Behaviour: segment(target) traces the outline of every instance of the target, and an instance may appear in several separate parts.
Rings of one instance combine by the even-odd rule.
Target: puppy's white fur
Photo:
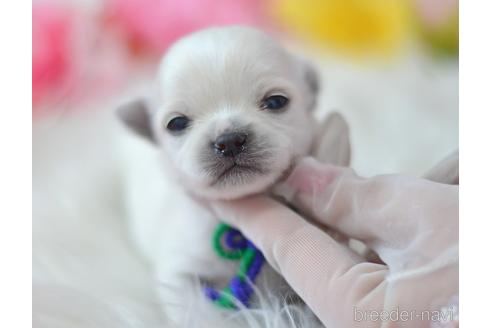
[[[234,273],[235,266],[216,257],[210,245],[211,236],[219,219],[196,201],[194,196],[204,199],[232,199],[268,190],[297,159],[309,153],[315,131],[311,113],[315,100],[317,88],[313,70],[303,61],[286,51],[274,39],[256,30],[242,27],[211,28],[191,35],[177,42],[166,54],[159,69],[155,91],[150,100],[121,109],[120,115],[126,123],[152,141],[148,142],[129,136],[122,148],[127,157],[122,160],[127,165],[126,198],[131,225],[136,241],[155,269],[165,309],[172,319],[179,321],[186,303],[180,291],[196,278],[213,283],[218,287],[223,287]],[[240,171],[229,181],[217,184],[217,175],[204,168],[203,157],[210,161],[219,161],[209,146],[221,134],[236,129],[247,129],[255,138],[253,147],[257,148],[255,165],[261,168],[259,172],[244,174]],[[272,93],[280,93],[289,99],[287,107],[279,113],[260,108],[262,99]],[[166,127],[171,118],[184,114],[192,120],[190,126],[178,134],[169,132]],[[276,288],[272,281],[283,282],[268,268],[263,271],[261,279],[269,279],[269,288]],[[271,278],[265,277],[270,272]]]

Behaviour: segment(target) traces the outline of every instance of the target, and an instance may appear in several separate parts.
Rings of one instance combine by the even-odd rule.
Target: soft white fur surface
[[[33,136],[33,321],[34,327],[162,327],[164,321],[155,293],[155,283],[147,264],[137,252],[129,237],[124,219],[120,179],[112,149],[112,117],[109,112],[114,104],[105,104],[106,110],[87,111],[82,114],[65,114],[35,122]],[[458,146],[458,75],[456,63],[439,64],[413,56],[401,63],[379,69],[371,68],[355,68],[327,60],[321,62],[323,84],[319,115],[323,115],[335,108],[346,116],[351,129],[354,168],[364,175],[381,173],[402,172],[419,175]],[[262,310],[226,314],[211,309],[208,303],[200,301],[198,290],[182,291],[190,294],[190,311],[183,327],[228,327],[235,326],[262,327],[317,326],[317,322],[303,308],[289,307],[265,296]]]

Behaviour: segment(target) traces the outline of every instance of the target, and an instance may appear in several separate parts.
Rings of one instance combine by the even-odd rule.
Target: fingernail
[[[334,166],[328,165],[313,161],[309,161],[307,164],[302,163],[298,165],[287,179],[285,183],[288,186],[302,193],[314,193],[325,190],[338,176],[342,169]]]

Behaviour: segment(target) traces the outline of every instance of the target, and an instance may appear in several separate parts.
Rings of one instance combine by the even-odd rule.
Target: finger
[[[254,197],[239,201],[214,203],[212,206],[222,219],[235,226],[263,252],[268,262],[278,271],[327,326],[336,316],[343,315],[348,318],[352,315],[353,305],[357,304],[362,308],[381,308],[384,291],[384,281],[387,271],[386,266],[370,263],[364,263],[359,257],[316,227],[308,223],[291,210],[275,201],[264,197]],[[347,296],[341,300],[342,294]]]
[[[457,150],[444,159],[435,166],[428,172],[426,173],[424,177],[429,180],[436,182],[450,184],[459,184],[459,151]]]
[[[294,205],[320,223],[336,229],[350,237],[361,240],[376,249],[380,246],[402,247],[413,241],[424,230],[431,231],[440,227],[448,221],[457,223],[458,213],[458,187],[435,183],[426,180],[395,175],[379,176],[369,179],[358,177],[351,169],[322,164],[310,159],[302,162],[296,167],[281,189]]]
[[[212,208],[219,216],[221,220],[230,224],[236,227],[260,249],[263,251],[266,258],[275,269],[279,269],[276,255],[279,245],[283,245],[287,239],[293,238],[298,238],[298,232],[305,231],[317,235],[318,231],[323,237],[332,240],[329,236],[314,226],[310,224],[286,206],[270,198],[262,196],[257,196],[233,201],[218,201],[211,204]],[[340,256],[340,259],[351,258],[356,254],[334,241],[330,246],[333,250],[334,255]],[[360,261],[359,257],[356,261]]]

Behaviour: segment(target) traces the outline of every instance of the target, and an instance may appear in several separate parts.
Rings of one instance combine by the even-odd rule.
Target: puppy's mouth
[[[266,174],[266,170],[258,166],[241,164],[236,162],[233,162],[223,170],[214,180],[210,186],[226,185],[238,185],[246,183],[252,178],[259,175]]]
[[[259,137],[247,129],[248,133],[237,132],[222,135],[222,137],[228,137],[223,140],[219,140],[202,148],[205,150],[202,154],[202,167],[206,176],[208,181],[207,185],[216,189],[223,190],[231,190],[230,187],[243,187],[247,189],[249,184],[260,184],[262,178],[266,178],[271,179],[273,164],[275,156],[275,148],[271,146],[266,137]],[[242,148],[236,144],[241,143]]]

